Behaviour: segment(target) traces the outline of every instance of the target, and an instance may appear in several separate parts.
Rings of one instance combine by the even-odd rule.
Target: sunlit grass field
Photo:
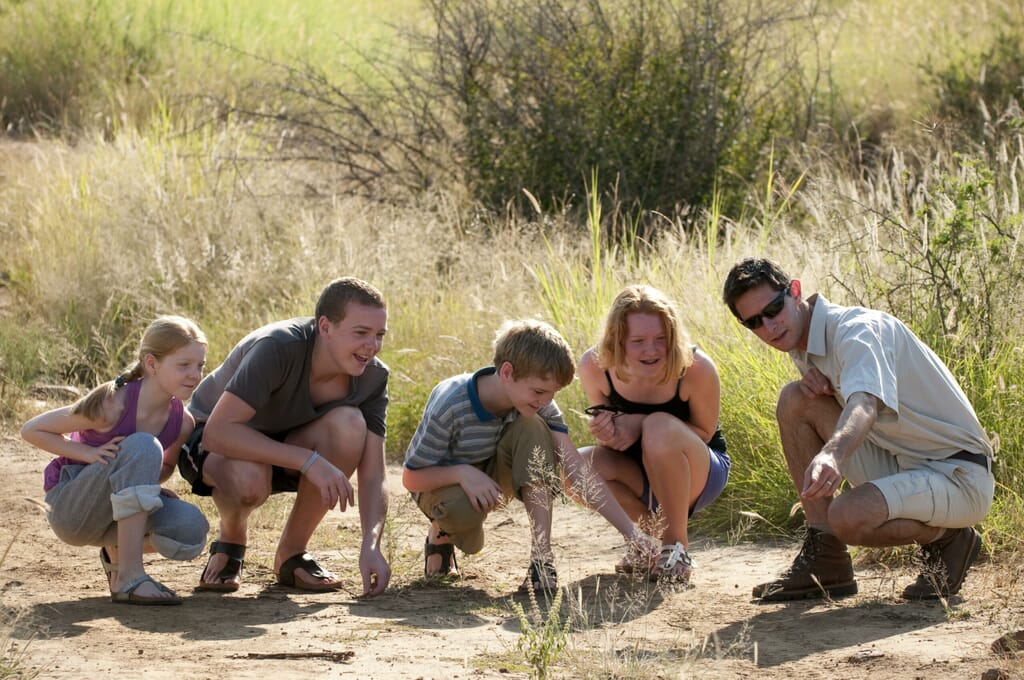
[[[199,109],[212,98],[235,102],[247,83],[259,79],[278,64],[308,64],[344,78],[372,77],[372,65],[404,44],[400,27],[420,26],[425,18],[417,0],[288,3],[265,0],[231,2],[148,0],[56,0],[50,1],[0,2],[0,96],[5,108],[4,128],[22,130],[27,115],[46,133],[73,136],[77,130],[92,129],[112,135],[126,126],[145,126],[155,120],[182,128],[195,127]]]
[[[332,3],[93,2],[57,1],[46,14],[41,3],[0,3],[0,46],[24,61],[0,72],[6,78],[50,72],[53,63],[68,64],[68,77],[98,75],[104,86],[75,93],[80,133],[0,141],[0,293],[0,413],[12,427],[40,405],[27,399],[35,383],[68,382],[83,387],[108,378],[126,363],[142,327],[155,314],[171,312],[193,316],[208,333],[212,366],[249,330],[271,320],[310,313],[317,292],[333,276],[355,275],[376,283],[390,300],[390,331],[382,357],[392,368],[388,460],[400,461],[429,391],[438,380],[488,364],[494,332],[506,317],[537,316],[557,324],[579,355],[594,341],[604,310],[621,285],[640,281],[664,289],[677,301],[696,341],[717,362],[723,386],[722,423],[735,463],[727,494],[699,519],[703,529],[724,533],[737,523],[740,511],[755,512],[767,520],[754,530],[775,531],[796,526],[789,513],[794,497],[783,469],[773,414],[775,394],[795,373],[786,358],[766,348],[735,323],[719,300],[721,281],[732,262],[745,255],[767,255],[837,302],[879,301],[871,281],[896,272],[891,258],[866,259],[852,244],[894,211],[892,196],[911,195],[927,177],[896,176],[869,183],[808,160],[805,172],[773,176],[771,186],[752,187],[744,215],[721,215],[711,208],[694,227],[669,222],[655,243],[610,243],[603,228],[617,206],[588,204],[589,224],[561,213],[483,218],[467,215],[450,187],[438,187],[402,208],[337,195],[307,194],[295,179],[315,169],[239,164],[231,159],[256,145],[246,128],[228,122],[191,132],[183,123],[195,110],[175,108],[181,95],[205,90],[229,98],[237,84],[257,74],[262,59],[342,70],[367,55],[403,48],[396,26],[426,20],[419,1]],[[986,26],[988,3],[863,2],[835,2],[833,43],[823,44],[837,91],[855,119],[883,109],[911,126],[928,112],[919,64],[961,51],[961,34]],[[993,547],[1019,544],[1021,511],[1021,349],[1010,342],[993,355],[962,359],[955,365],[986,426],[1001,442],[1000,491],[988,530]],[[558,397],[580,446],[586,443],[582,393],[575,384]],[[119,39],[105,44],[68,30],[73,26],[109,27]],[[148,78],[123,77],[131,57],[148,60]],[[991,197],[1010,215],[1017,209],[1008,189]],[[80,61],[61,59],[64,50],[83,48]],[[1019,172],[1010,158],[1005,177],[1013,185]],[[930,173],[956,172],[954,162]]]

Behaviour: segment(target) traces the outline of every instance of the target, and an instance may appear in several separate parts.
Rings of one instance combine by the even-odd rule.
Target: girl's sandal
[[[169,606],[182,604],[182,600],[176,593],[147,575],[143,575],[131,581],[120,591],[111,594],[111,602],[122,604],[153,606]],[[152,584],[164,596],[145,596],[137,594],[138,588],[146,583]]]
[[[670,545],[664,545],[650,574],[650,580],[684,584],[688,583],[694,566],[691,557],[680,541]]]
[[[101,565],[106,575],[108,583],[108,588],[112,588],[112,583],[115,571],[118,571],[118,565],[111,560],[105,547],[101,547],[100,552],[100,557]]]

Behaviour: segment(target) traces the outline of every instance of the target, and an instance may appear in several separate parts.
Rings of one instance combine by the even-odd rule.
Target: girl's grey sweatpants
[[[48,520],[57,537],[70,545],[116,545],[117,521],[141,512],[148,512],[147,537],[160,554],[170,559],[188,560],[197,556],[204,548],[209,527],[207,520],[196,506],[182,500],[160,495],[159,477],[163,453],[161,444],[152,434],[134,433],[121,441],[115,456],[106,465],[98,463],[63,466],[58,484],[48,491],[45,498],[49,507]]]

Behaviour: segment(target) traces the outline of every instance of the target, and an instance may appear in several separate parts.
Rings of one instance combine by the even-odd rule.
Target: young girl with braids
[[[56,456],[44,471],[48,521],[58,538],[72,545],[100,545],[100,560],[106,572],[113,602],[140,605],[170,605],[182,603],[175,593],[145,573],[142,560],[143,551],[155,551],[170,559],[190,560],[204,548],[209,526],[199,509],[159,486],[173,473],[182,444],[193,431],[195,422],[183,405],[202,378],[207,343],[202,331],[190,320],[175,316],[162,316],[151,323],[142,336],[136,364],[114,380],[98,386],[73,405],[43,413],[27,422],[20,432],[26,441]]]

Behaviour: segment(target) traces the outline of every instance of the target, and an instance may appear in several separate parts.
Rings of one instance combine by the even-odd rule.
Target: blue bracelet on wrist
[[[311,467],[320,456],[318,452],[314,449],[309,457],[299,471],[300,475],[304,475]]]

